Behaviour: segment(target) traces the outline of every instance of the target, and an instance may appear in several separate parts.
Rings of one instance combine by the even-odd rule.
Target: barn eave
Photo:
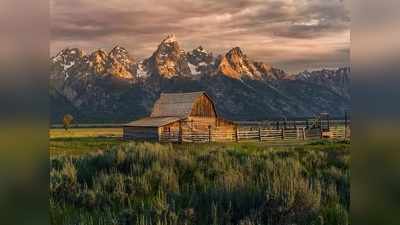
[[[147,117],[129,123],[124,125],[124,127],[161,127],[178,121],[182,119],[183,118],[177,117]]]

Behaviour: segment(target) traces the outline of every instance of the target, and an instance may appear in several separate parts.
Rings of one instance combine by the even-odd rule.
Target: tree
[[[63,126],[66,131],[67,131],[70,126],[72,123],[74,119],[72,115],[68,114],[65,114],[67,115],[64,115],[63,120]]]

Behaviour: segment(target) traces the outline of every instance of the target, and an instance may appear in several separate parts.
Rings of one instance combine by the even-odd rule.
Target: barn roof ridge
[[[127,126],[148,127],[153,127],[162,126],[178,121],[182,119],[178,117],[147,117],[140,119],[126,124],[123,126]]]
[[[187,94],[202,93],[207,93],[204,91],[194,91],[190,92],[161,92],[161,95],[172,95]]]
[[[150,126],[162,126],[179,120],[188,118],[190,115],[197,99],[201,96],[206,96],[212,103],[215,111],[215,104],[212,98],[204,91],[199,91],[195,92],[168,93],[161,93],[159,99],[154,103],[153,109],[150,116],[141,119],[130,123],[126,124],[126,126],[143,126],[141,127]],[[218,118],[217,112],[215,112],[215,113]]]
[[[150,117],[165,117],[172,116],[185,118],[189,117],[192,110],[194,104],[197,98],[203,95],[207,96],[214,105],[214,103],[209,95],[204,91],[198,91],[194,92],[170,93],[161,93],[159,99],[155,103]]]

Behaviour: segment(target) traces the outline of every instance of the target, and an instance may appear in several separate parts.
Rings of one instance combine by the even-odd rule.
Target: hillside
[[[169,35],[159,45],[151,56],[143,60],[138,60],[123,47],[117,46],[110,51],[99,50],[86,55],[82,50],[74,48],[64,49],[50,60],[51,73],[50,78],[50,91],[51,113],[52,122],[59,122],[65,113],[72,113],[78,122],[126,122],[148,114],[154,102],[162,92],[180,92],[205,90],[215,100],[219,113],[228,119],[237,120],[250,120],[287,117],[300,117],[313,116],[321,112],[328,112],[334,116],[343,116],[344,112],[350,110],[350,68],[342,68],[335,70],[307,71],[294,75],[289,75],[284,71],[269,64],[251,60],[240,47],[234,47],[225,54],[216,56],[201,46],[188,52],[181,48],[179,43],[174,35]]]

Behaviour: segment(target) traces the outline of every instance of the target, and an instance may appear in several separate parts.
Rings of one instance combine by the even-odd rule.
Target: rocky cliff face
[[[315,84],[320,85],[329,89],[330,89],[339,95],[344,96],[347,98],[350,98],[350,67],[345,68],[331,69],[332,70],[327,69],[312,71],[311,72],[307,71],[294,75],[295,79]]]
[[[294,117],[311,116],[323,111],[340,116],[350,108],[350,96],[349,92],[350,68],[344,68],[336,70],[307,71],[294,75],[289,75],[284,71],[266,63],[253,61],[247,57],[241,48],[237,47],[231,49],[225,54],[216,56],[201,46],[186,53],[180,46],[174,35],[168,35],[160,44],[150,57],[142,61],[136,60],[127,50],[120,46],[116,46],[109,52],[98,50],[86,55],[81,49],[71,48],[65,49],[50,60],[51,71],[50,80],[51,92],[52,120],[58,122],[64,113],[73,113],[79,122],[119,122],[128,121],[148,114],[154,102],[161,92],[173,92],[206,90],[216,101],[218,110],[226,117],[230,119],[263,119],[275,117]]]
[[[150,74],[161,77],[166,78],[171,78],[177,76],[187,76],[191,75],[191,72],[188,63],[185,51],[181,49],[175,35],[169,35],[164,39],[150,58],[144,62],[145,67],[146,67]]]
[[[107,67],[107,73],[114,77],[118,77],[124,79],[134,79],[136,76],[137,67],[135,59],[131,56],[130,55],[127,50],[119,46],[115,46],[111,51],[108,56],[109,65]]]
[[[215,74],[217,70],[217,58],[214,57],[212,53],[205,49],[201,46],[199,46],[199,47],[195,49],[188,53],[187,54],[189,68],[190,68],[193,80],[194,79],[196,79],[202,76],[212,75],[216,75]]]
[[[219,73],[228,77],[235,79],[242,79],[242,78],[254,80],[265,80],[269,81],[274,80],[284,79],[289,76],[282,70],[275,68],[268,64],[262,62],[258,62],[252,61],[244,54],[241,48],[237,47],[230,50],[226,55],[222,57],[219,63]]]
[[[236,79],[241,79],[242,76],[247,76],[254,79],[261,79],[261,74],[257,73],[258,72],[254,66],[254,65],[250,63],[246,55],[244,55],[240,48],[236,47],[229,51],[226,55],[222,57],[218,68],[220,73],[231,78]]]

